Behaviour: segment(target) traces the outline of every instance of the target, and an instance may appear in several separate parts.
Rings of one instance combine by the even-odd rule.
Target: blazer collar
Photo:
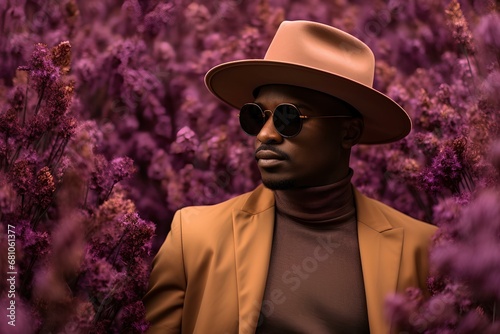
[[[274,193],[270,190],[261,185],[252,192],[242,208],[233,210],[233,225],[237,284],[238,290],[239,324],[239,333],[255,333],[259,317],[266,284],[271,251],[275,216]]]
[[[274,193],[260,184],[250,195],[241,208],[233,210],[233,225],[239,312],[239,333],[255,333],[258,321],[267,278],[269,262],[271,252],[275,217]],[[403,229],[393,227],[376,202],[363,195],[354,189],[358,226],[358,236],[370,328],[371,333],[390,333],[390,328],[385,320],[383,307],[386,295],[396,292],[400,266],[403,241]]]

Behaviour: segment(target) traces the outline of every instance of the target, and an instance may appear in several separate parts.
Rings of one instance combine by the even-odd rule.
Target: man
[[[411,285],[424,289],[428,268],[428,246],[435,228],[366,197],[352,187],[349,160],[351,148],[358,143],[367,144],[387,143],[401,139],[409,133],[412,124],[406,112],[391,99],[372,88],[375,62],[372,51],[355,37],[329,26],[307,21],[284,22],[280,26],[264,59],[235,61],[217,66],[207,73],[205,82],[211,92],[225,102],[239,109],[240,124],[245,132],[255,137],[255,155],[263,184],[253,191],[217,205],[184,208],[176,213],[167,239],[154,260],[149,291],[145,297],[147,316],[152,325],[150,333],[387,333],[392,329],[384,316],[384,299],[389,293],[402,292]]]

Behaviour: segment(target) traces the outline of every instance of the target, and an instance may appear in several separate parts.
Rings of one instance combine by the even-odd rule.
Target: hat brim
[[[359,144],[382,144],[396,141],[405,137],[411,131],[411,121],[408,115],[401,106],[387,96],[367,86],[344,77],[320,70],[291,63],[257,59],[255,60],[244,60],[228,62],[217,66],[208,71],[205,77],[205,83],[208,89],[217,97],[224,102],[238,109],[244,104],[254,100],[253,93],[255,89],[264,85],[275,84],[281,84],[297,86],[316,90],[339,98],[350,104],[363,115],[364,123],[364,130]]]

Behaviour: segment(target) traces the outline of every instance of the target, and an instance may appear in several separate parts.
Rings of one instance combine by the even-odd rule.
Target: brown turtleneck
[[[368,320],[357,235],[356,216],[351,180],[352,170],[346,178],[334,184],[318,187],[297,190],[275,191],[276,213],[274,235],[268,277],[259,321],[256,333],[312,333],[316,334],[329,333],[369,333]]]

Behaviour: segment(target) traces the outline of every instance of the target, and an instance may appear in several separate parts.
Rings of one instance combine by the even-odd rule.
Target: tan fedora
[[[219,99],[238,109],[245,103],[254,101],[254,90],[261,86],[271,84],[285,84],[308,88],[334,96],[348,102],[362,114],[364,119],[364,131],[360,143],[365,144],[380,144],[396,141],[406,136],[411,131],[411,121],[405,110],[389,97],[372,88],[375,69],[375,58],[369,47],[358,39],[336,28],[320,23],[305,21],[283,21],[279,27],[269,47],[264,59],[256,59],[233,61],[219,65],[208,71],[205,77],[205,85]]]

